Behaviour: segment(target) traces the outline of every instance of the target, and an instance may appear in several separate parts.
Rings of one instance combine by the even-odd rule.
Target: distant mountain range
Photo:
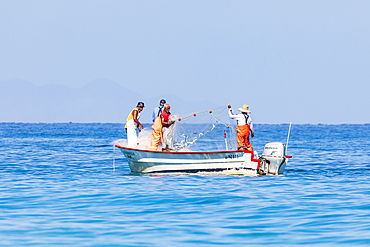
[[[0,122],[80,122],[84,123],[91,122],[114,123],[121,122],[125,122],[127,116],[131,109],[135,107],[138,101],[144,101],[146,106],[141,117],[141,121],[145,123],[151,122],[151,115],[153,108],[157,106],[161,98],[165,98],[172,106],[174,113],[184,113],[196,110],[202,110],[206,107],[215,107],[211,102],[191,102],[181,99],[174,95],[164,95],[157,97],[144,98],[137,93],[133,92],[113,81],[105,79],[97,79],[80,88],[71,88],[66,86],[51,84],[43,86],[38,86],[30,82],[22,80],[18,80],[4,81],[0,82]],[[200,104],[203,109],[198,109]]]

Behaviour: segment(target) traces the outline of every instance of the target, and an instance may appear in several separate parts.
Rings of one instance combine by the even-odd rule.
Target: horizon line
[[[75,122],[71,121],[61,122],[25,122],[5,121],[0,121],[0,124],[125,124],[125,122]],[[292,123],[292,125],[370,125],[370,123]],[[290,124],[290,122],[286,122],[288,123],[253,123],[253,125],[277,125]],[[183,123],[186,124],[203,124],[201,123]],[[142,124],[150,125],[153,123],[143,123]]]

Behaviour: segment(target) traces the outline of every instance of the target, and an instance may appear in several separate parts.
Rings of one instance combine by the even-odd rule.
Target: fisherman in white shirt
[[[128,116],[126,121],[125,128],[127,135],[128,146],[130,147],[134,147],[138,145],[138,141],[136,129],[138,128],[139,132],[143,129],[143,125],[139,122],[140,115],[143,110],[144,106],[144,102],[138,102],[137,107],[132,110]]]
[[[243,107],[238,109],[241,113],[237,114],[233,114],[232,111],[230,103],[228,106],[229,110],[228,112],[230,118],[237,120],[237,128],[236,126],[237,133],[237,137],[238,149],[244,149],[249,150],[253,152],[253,148],[249,140],[249,135],[251,132],[251,136],[254,137],[254,130],[252,120],[248,113],[252,113],[249,110],[249,106],[247,105],[243,105]]]

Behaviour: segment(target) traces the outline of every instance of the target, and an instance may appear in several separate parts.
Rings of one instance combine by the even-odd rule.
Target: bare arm
[[[143,130],[143,125],[141,124],[137,118],[138,114],[138,110],[134,110],[133,113],[133,117],[134,123],[135,121],[138,125],[139,132],[140,131],[141,131],[142,128]]]
[[[252,139],[254,136],[254,129],[252,121],[250,117],[249,118],[248,120],[251,122],[249,122],[251,134]]]
[[[160,118],[161,116],[162,126],[165,127],[169,127],[171,124],[170,123],[165,121],[163,116],[161,114]]]

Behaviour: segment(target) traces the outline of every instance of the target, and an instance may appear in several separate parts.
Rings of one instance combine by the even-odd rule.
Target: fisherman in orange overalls
[[[251,136],[254,137],[254,130],[252,120],[248,113],[252,113],[249,110],[249,106],[247,105],[243,105],[243,107],[238,109],[241,113],[239,114],[233,114],[232,112],[231,105],[228,105],[230,118],[238,120],[237,121],[237,128],[236,126],[237,134],[237,139],[238,149],[245,149],[253,152],[253,148],[249,140],[249,135],[251,131]]]
[[[167,102],[164,106],[164,109],[162,113],[157,117],[156,118],[152,126],[153,132],[152,130],[151,143],[150,150],[155,151],[157,150],[160,140],[162,140],[162,145],[163,143],[163,127],[168,127],[173,123],[169,122],[169,118],[170,112],[169,113],[170,107],[170,106]]]

